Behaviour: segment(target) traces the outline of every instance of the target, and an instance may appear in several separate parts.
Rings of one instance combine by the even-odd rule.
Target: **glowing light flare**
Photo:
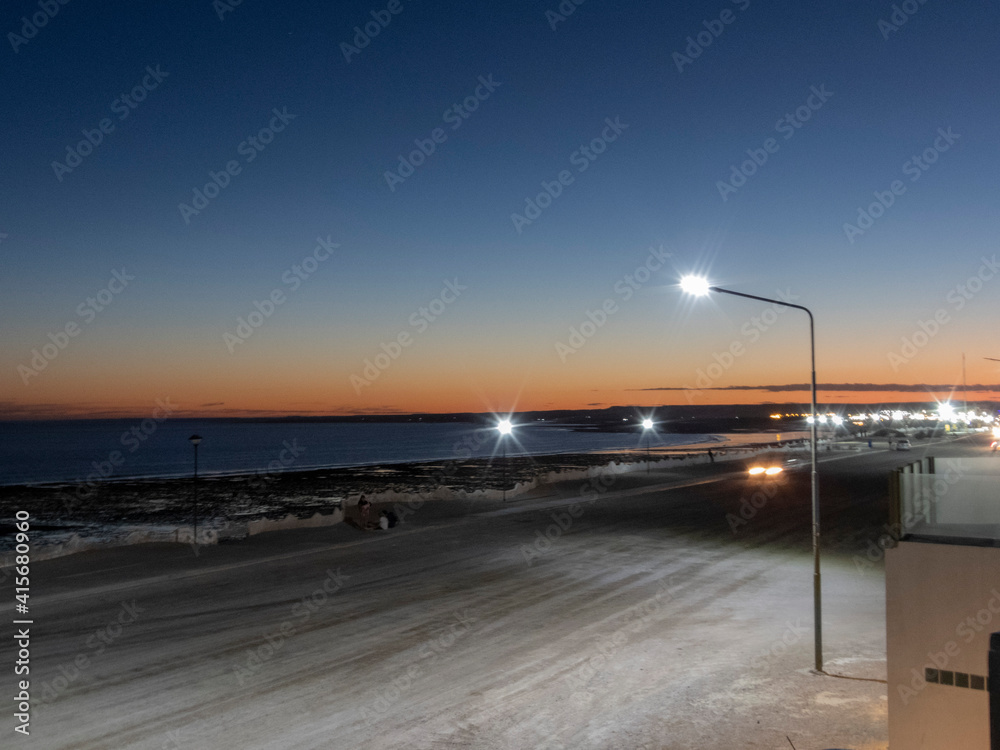
[[[497,424],[496,428],[501,435],[508,435],[512,433],[513,429],[513,425],[510,419],[502,419]]]
[[[642,419],[642,426],[644,430],[652,429],[654,424],[652,419],[648,417]]]
[[[710,283],[703,277],[692,275],[686,275],[680,279],[680,287],[686,293],[696,296],[706,296],[710,291]]]

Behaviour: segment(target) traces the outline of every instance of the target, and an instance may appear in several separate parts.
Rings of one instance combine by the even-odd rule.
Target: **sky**
[[[986,0],[811,3],[716,0],[683,4],[531,1],[513,6],[460,2],[198,2],[175,4],[12,1],[3,7],[0,75],[6,104],[0,224],[0,419],[149,415],[164,398],[183,414],[203,416],[488,411],[680,404],[802,402],[810,375],[808,317],[800,310],[719,294],[697,299],[680,292],[679,278],[701,273],[718,286],[808,307],[815,317],[816,369],[823,403],[944,399],[966,376],[970,398],[1000,398],[1000,359],[998,233],[1000,9]]]

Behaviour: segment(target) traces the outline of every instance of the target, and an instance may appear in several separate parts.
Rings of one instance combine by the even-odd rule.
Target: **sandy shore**
[[[190,534],[196,506],[200,534],[209,542],[280,528],[338,523],[362,495],[383,503],[433,495],[439,499],[496,500],[505,495],[510,500],[540,484],[603,470],[619,472],[645,467],[648,452],[641,450],[508,457],[505,463],[500,457],[253,474],[201,477],[196,484],[190,479],[123,480],[90,484],[0,487],[0,517],[10,519],[18,509],[31,512],[36,550],[63,545],[62,554],[89,547],[155,541],[178,541]],[[749,433],[721,435],[711,442],[651,449],[649,456],[655,464],[664,465],[708,462],[710,449],[714,460],[724,461],[781,441],[800,439],[805,433]]]

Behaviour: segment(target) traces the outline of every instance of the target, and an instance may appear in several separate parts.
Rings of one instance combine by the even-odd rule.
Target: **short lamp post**
[[[650,457],[650,443],[651,437],[650,432],[654,425],[653,420],[648,417],[642,419],[643,430],[646,436],[647,450],[647,474],[649,474],[651,462]]]
[[[193,478],[194,488],[194,502],[193,525],[193,544],[197,545],[198,499],[198,446],[202,440],[201,436],[194,434],[188,438],[189,442],[194,446],[194,474]]]
[[[498,423],[496,428],[500,436],[500,440],[502,448],[502,498],[505,503],[506,497],[507,466],[506,447],[506,437],[512,433],[513,429],[513,425],[510,419],[501,419]]]
[[[712,285],[704,278],[693,276],[687,276],[681,279],[681,288],[686,292],[696,296],[705,296],[712,292],[732,295],[804,311],[809,317],[811,365],[811,417],[810,421],[811,445],[811,494],[812,516],[812,541],[814,564],[814,645],[815,671],[823,672],[822,645],[821,591],[820,558],[820,513],[817,466],[817,421],[814,319],[811,311],[806,307],[787,302],[734,291]]]

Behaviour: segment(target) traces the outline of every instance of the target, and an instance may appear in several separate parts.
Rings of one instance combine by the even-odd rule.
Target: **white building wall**
[[[986,679],[990,633],[1000,630],[1000,548],[937,544],[904,541],[886,552],[886,592],[889,741],[892,750],[990,750],[988,693],[984,690],[925,682],[925,669],[930,668]]]

